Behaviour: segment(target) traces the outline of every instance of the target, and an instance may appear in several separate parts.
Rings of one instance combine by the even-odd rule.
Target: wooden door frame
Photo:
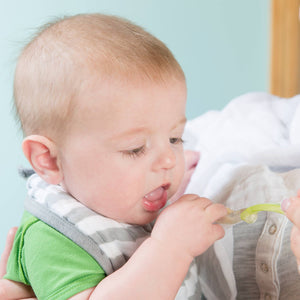
[[[272,0],[271,7],[271,19],[272,17],[271,26],[271,63],[270,86],[270,92],[281,97],[291,97],[300,93],[300,33],[299,10],[300,0]]]

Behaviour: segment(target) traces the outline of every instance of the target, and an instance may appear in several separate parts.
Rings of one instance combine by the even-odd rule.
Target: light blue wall
[[[33,31],[36,26],[48,21],[55,16],[88,12],[101,12],[120,15],[128,18],[142,26],[165,42],[173,52],[182,66],[186,74],[188,86],[188,98],[187,115],[190,120],[208,110],[215,109],[221,109],[232,98],[248,91],[268,91],[269,47],[269,0],[177,0],[59,0],[45,1],[41,0],[12,0],[8,1],[0,0],[0,92],[1,96],[0,125],[1,146],[0,151],[0,186],[2,193],[0,204],[0,252],[2,252],[6,233],[11,226],[18,224],[22,211],[25,189],[23,180],[18,177],[17,168],[21,165],[27,165],[20,150],[21,136],[14,122],[11,110],[12,98],[12,80],[15,60],[26,39]]]

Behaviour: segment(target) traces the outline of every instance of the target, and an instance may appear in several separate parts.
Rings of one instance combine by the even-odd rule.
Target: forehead
[[[93,80],[95,81],[86,82],[78,99],[75,121],[86,127],[89,126],[112,130],[120,126],[144,126],[148,123],[161,124],[159,123],[171,122],[184,119],[185,113],[186,91],[186,85],[184,81],[172,80],[163,83],[145,82],[129,82],[113,80],[101,81]]]

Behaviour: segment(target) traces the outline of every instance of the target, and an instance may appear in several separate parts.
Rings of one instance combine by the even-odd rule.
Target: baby
[[[214,222],[227,213],[225,207],[194,195],[185,195],[161,211],[179,188],[183,178],[185,166],[182,136],[185,124],[186,83],[182,69],[166,46],[160,41],[139,27],[121,18],[97,14],[86,14],[66,18],[45,26],[21,53],[16,68],[14,88],[15,104],[25,137],[22,147],[25,155],[36,173],[29,178],[25,213],[15,238],[14,246],[9,259],[5,278],[31,286],[38,299],[175,299],[201,298],[201,292],[194,258],[201,254],[218,239],[223,237],[224,229]]]

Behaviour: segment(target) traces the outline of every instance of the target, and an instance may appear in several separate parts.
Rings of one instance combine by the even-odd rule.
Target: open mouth
[[[159,187],[144,196],[143,201],[143,206],[145,210],[150,212],[154,212],[158,211],[166,205],[167,201],[167,190],[169,189],[170,185],[171,184],[167,184]]]

